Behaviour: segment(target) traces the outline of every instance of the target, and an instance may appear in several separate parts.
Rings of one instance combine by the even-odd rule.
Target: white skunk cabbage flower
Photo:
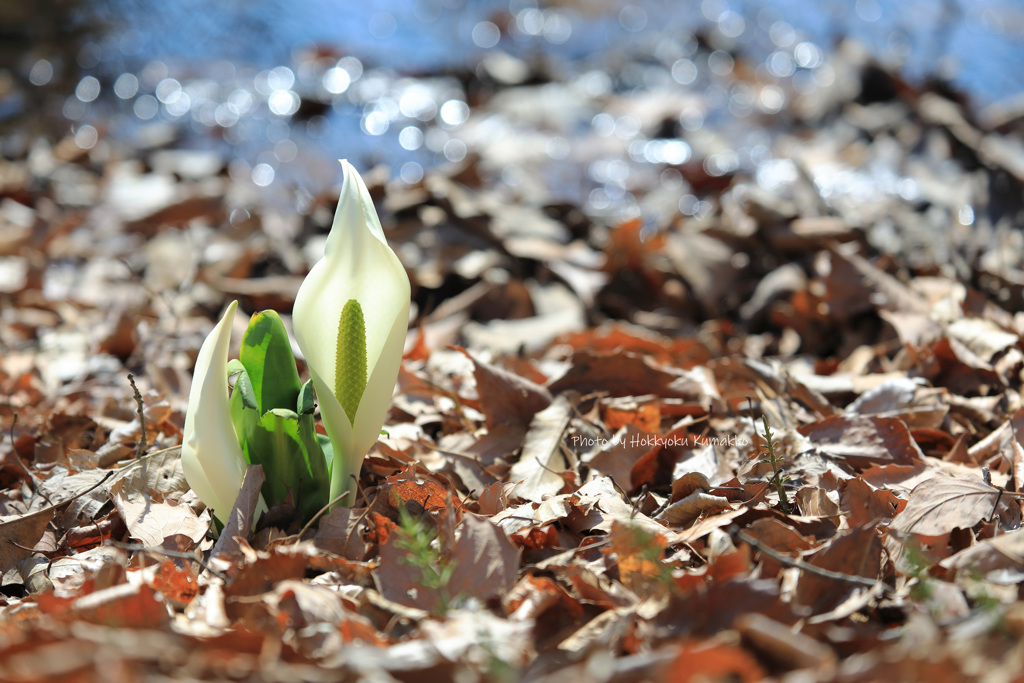
[[[235,503],[247,466],[247,461],[239,443],[230,412],[227,363],[232,324],[238,301],[233,301],[201,346],[197,359],[186,412],[181,457],[182,468],[189,485],[222,522],[226,520]]]
[[[337,211],[326,243],[324,257],[314,265],[298,291],[293,310],[293,330],[312,377],[324,425],[332,445],[331,500],[349,492],[339,503],[348,506],[354,505],[355,483],[363,459],[380,434],[399,372],[408,323],[411,290],[409,279],[400,260],[388,245],[368,190],[359,175],[347,161],[341,160],[344,177]]]

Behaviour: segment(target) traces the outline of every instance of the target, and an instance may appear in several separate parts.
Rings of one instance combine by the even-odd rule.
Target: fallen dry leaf
[[[855,528],[830,540],[812,554],[805,554],[804,560],[815,567],[850,576],[873,579],[878,577],[882,552],[882,541],[872,526]],[[794,596],[795,602],[809,608],[813,614],[833,609],[855,592],[864,592],[866,588],[802,570]]]
[[[888,464],[909,465],[922,460],[923,454],[911,437],[905,423],[895,418],[834,416],[814,424],[798,428],[799,432],[806,437],[826,455],[843,463],[856,470],[860,470],[876,464]]]
[[[561,474],[569,465],[566,454],[563,450],[563,437],[572,413],[572,407],[566,395],[559,395],[552,404],[534,415],[526,435],[518,462],[513,465],[509,473],[509,480],[518,484],[513,494],[523,499],[539,502],[544,496],[560,493],[566,483]]]
[[[915,487],[911,493],[907,506],[893,521],[890,526],[895,530],[933,536],[949,533],[955,528],[970,529],[984,520],[997,519],[1004,528],[1016,528],[1021,523],[1021,510],[1016,501],[1008,496],[1004,496],[1000,490],[976,478],[959,478],[941,474],[928,479]]]

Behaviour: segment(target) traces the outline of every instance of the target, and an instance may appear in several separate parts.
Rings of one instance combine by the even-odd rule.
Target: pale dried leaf
[[[950,338],[955,339],[971,350],[976,356],[986,363],[991,362],[993,358],[1008,348],[1017,344],[1019,340],[1019,335],[1008,332],[991,320],[980,318],[964,318],[954,322],[946,328],[946,333]]]
[[[591,532],[596,530],[609,532],[614,522],[626,522],[641,526],[650,533],[663,534],[667,531],[663,525],[628,504],[616,489],[611,479],[607,477],[601,477],[592,480],[580,488],[573,494],[569,494],[570,500],[574,501],[580,512],[585,513],[580,517],[574,517],[573,530],[579,532],[586,531]]]
[[[567,469],[569,464],[565,455],[562,451],[562,439],[573,410],[565,395],[560,395],[551,405],[536,414],[530,424],[519,460],[509,471],[509,481],[519,483],[513,494],[526,500],[538,502],[546,495],[559,494],[565,483],[560,473]]]
[[[970,529],[980,522],[998,516],[1004,525],[1013,528],[1020,524],[1021,510],[1015,500],[1001,494],[1000,490],[975,477],[958,478],[942,474],[931,478],[916,486],[911,493],[908,505],[892,522],[891,529],[932,536],[948,533],[955,528]]]
[[[146,546],[157,547],[164,545],[165,540],[180,536],[188,539],[193,543],[197,543],[204,538],[209,527],[208,513],[204,513],[204,518],[199,517],[189,506],[181,504],[154,502],[146,493],[128,490],[126,485],[127,479],[121,477],[110,486],[110,495],[131,536]],[[177,550],[177,543],[172,544]]]
[[[825,489],[816,487],[804,487],[797,491],[795,499],[802,515],[807,516],[815,516],[830,517],[839,514],[839,507],[836,502],[829,498]]]

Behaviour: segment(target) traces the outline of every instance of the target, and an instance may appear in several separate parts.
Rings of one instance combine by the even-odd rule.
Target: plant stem
[[[775,446],[772,433],[766,416],[763,415],[762,418],[766,443],[764,447],[768,455],[768,459],[773,471],[772,481],[773,481],[780,499],[780,505],[784,513],[788,514],[790,510],[789,500],[785,490],[781,471],[779,467],[779,459],[775,452]]]

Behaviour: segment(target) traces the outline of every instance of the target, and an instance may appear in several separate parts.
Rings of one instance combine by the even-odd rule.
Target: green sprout
[[[767,461],[771,466],[773,473],[768,483],[775,486],[780,500],[780,505],[784,513],[789,514],[791,510],[789,500],[784,485],[786,477],[780,466],[781,458],[776,454],[774,436],[771,430],[766,416],[762,415],[764,444],[759,447],[764,450],[767,457]],[[753,429],[757,433],[756,421]]]
[[[399,527],[396,546],[407,552],[399,561],[405,565],[419,571],[417,583],[437,595],[436,613],[442,616],[452,608],[454,602],[448,592],[448,586],[455,568],[455,563],[442,553],[439,543],[435,543],[437,531],[421,517],[413,516],[402,503],[398,503]]]

